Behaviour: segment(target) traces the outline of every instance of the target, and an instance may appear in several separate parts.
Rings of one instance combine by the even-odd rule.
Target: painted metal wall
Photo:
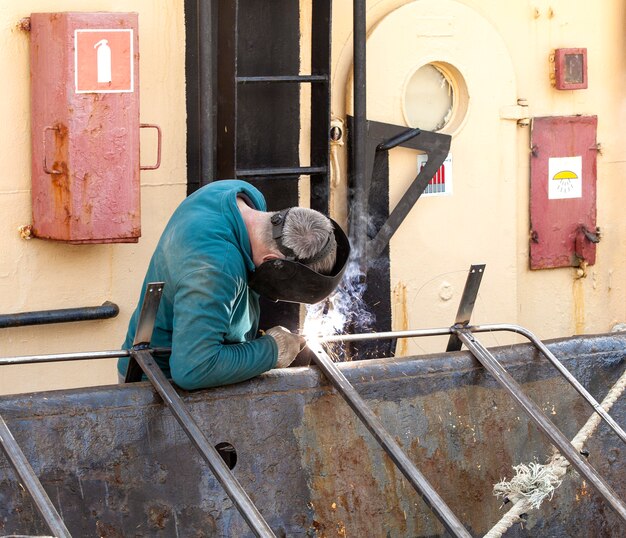
[[[355,416],[314,367],[273,371],[247,383],[182,395],[212,443],[230,442],[237,452],[236,476],[278,536],[441,537],[443,529]],[[116,386],[0,398],[0,410],[74,536],[213,536],[244,537],[252,534],[170,413],[147,384]],[[511,465],[546,460],[551,453],[548,442],[467,352],[444,355],[344,363],[339,366],[474,537],[481,536],[502,516],[501,501],[492,496],[492,484],[512,475]],[[616,538],[623,535],[623,524],[600,497],[575,475],[568,475],[552,499],[528,518],[527,530],[516,526],[506,536],[549,536],[553,538]],[[494,353],[569,439],[574,436],[593,411],[573,389],[527,345],[500,348]],[[551,342],[550,348],[599,401],[625,369],[626,336],[600,336]],[[47,530],[3,455],[0,459],[0,534],[45,534]],[[626,495],[626,472],[621,441],[603,424],[587,444],[590,462],[623,499]],[[618,423],[625,423],[626,407],[623,397],[610,412]]]

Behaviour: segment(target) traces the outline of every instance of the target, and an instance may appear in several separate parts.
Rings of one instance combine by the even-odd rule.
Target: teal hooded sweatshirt
[[[171,347],[171,353],[154,357],[164,373],[183,389],[190,390],[230,384],[249,379],[275,367],[277,360],[277,346],[273,338],[266,336],[256,338],[260,311],[258,294],[248,287],[248,273],[255,270],[248,233],[236,203],[239,194],[257,210],[266,211],[266,203],[261,193],[248,183],[236,180],[220,180],[201,188],[182,202],[171,217],[152,256],[142,288],[139,303],[131,318],[123,348],[128,350],[132,347],[143,296],[148,282],[161,281],[165,283],[151,342],[152,347]],[[125,376],[129,358],[121,358],[118,363],[118,371]]]

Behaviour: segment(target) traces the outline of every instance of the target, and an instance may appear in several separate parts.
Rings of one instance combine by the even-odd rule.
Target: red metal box
[[[31,57],[32,196],[33,236],[75,243],[100,243],[137,242],[140,235],[139,91],[138,15],[134,13],[36,13],[31,15],[30,53]]]

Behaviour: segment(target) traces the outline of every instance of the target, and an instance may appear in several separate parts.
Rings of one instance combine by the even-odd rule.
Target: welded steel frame
[[[377,259],[406,218],[432,178],[448,156],[451,143],[451,136],[439,133],[421,130],[416,128],[410,129],[396,125],[368,120],[365,123],[365,150],[362,151],[360,142],[355,139],[353,152],[363,153],[362,172],[357,157],[353,154],[353,167],[357,167],[353,174],[353,207],[350,219],[350,234],[353,241],[355,251],[365,253],[362,265],[368,260]],[[374,237],[367,241],[367,222],[369,199],[376,153],[389,151],[396,147],[403,147],[422,151],[429,157],[426,163],[406,190]],[[355,126],[355,135],[359,129]],[[357,90],[355,87],[355,99]]]
[[[581,455],[564,435],[549,419],[537,404],[532,401],[493,355],[471,333],[502,331],[510,331],[527,337],[532,344],[556,367],[559,372],[583,397],[623,441],[625,433],[601,406],[547,348],[544,344],[525,328],[511,324],[495,324],[497,325],[455,326],[447,328],[410,330],[406,331],[390,331],[382,333],[370,333],[334,336],[321,338],[317,341],[323,344],[327,343],[392,338],[399,338],[450,335],[456,335],[483,366],[487,370],[493,375],[498,383],[511,395],[540,430],[570,463],[598,492],[609,504],[626,523],[626,505],[597,472]]]
[[[332,0],[311,0],[311,74],[276,75],[263,73],[256,73],[252,75],[242,75],[239,68],[239,47],[240,17],[244,14],[241,0],[213,0],[217,17],[217,26],[215,46],[217,59],[214,57],[217,84],[212,86],[216,109],[217,125],[210,124],[215,129],[216,159],[215,175],[219,178],[263,179],[292,178],[297,182],[300,176],[309,176],[311,185],[310,192],[310,207],[325,214],[329,213],[330,187],[329,177],[330,137],[330,85]],[[238,151],[240,103],[240,88],[245,85],[264,86],[278,84],[311,85],[310,143],[310,166],[291,166],[277,167],[275,163],[263,162],[253,168],[241,166]],[[266,125],[266,129],[275,129],[274,125]]]

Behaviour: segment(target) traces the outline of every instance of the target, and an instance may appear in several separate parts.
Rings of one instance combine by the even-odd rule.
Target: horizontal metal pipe
[[[89,360],[128,357],[130,355],[130,351],[122,349],[120,350],[96,351],[88,352],[82,352],[59,354],[37,355],[8,357],[0,358],[0,366],[4,365],[25,364],[35,363],[58,362],[78,360]],[[147,350],[155,354],[163,354],[171,352],[171,348],[152,348]]]
[[[337,335],[323,336],[318,337],[305,335],[308,340],[316,341],[321,343],[344,342],[381,339],[402,338],[430,336],[448,335],[453,333],[453,329],[448,327],[446,328],[422,329],[401,331],[393,331],[370,333],[364,333]]]
[[[394,148],[401,144],[402,144],[413,138],[421,133],[421,131],[418,127],[413,129],[410,129],[394,137],[383,142],[377,146],[377,150],[382,151],[386,151]]]
[[[5,328],[48,324],[114,318],[119,314],[119,307],[114,303],[107,301],[100,306],[37,311],[11,314],[6,314],[0,315],[0,328]]]
[[[328,82],[328,75],[294,75],[292,76],[240,76],[235,78],[238,83],[266,83],[270,82],[291,83],[305,83]]]

